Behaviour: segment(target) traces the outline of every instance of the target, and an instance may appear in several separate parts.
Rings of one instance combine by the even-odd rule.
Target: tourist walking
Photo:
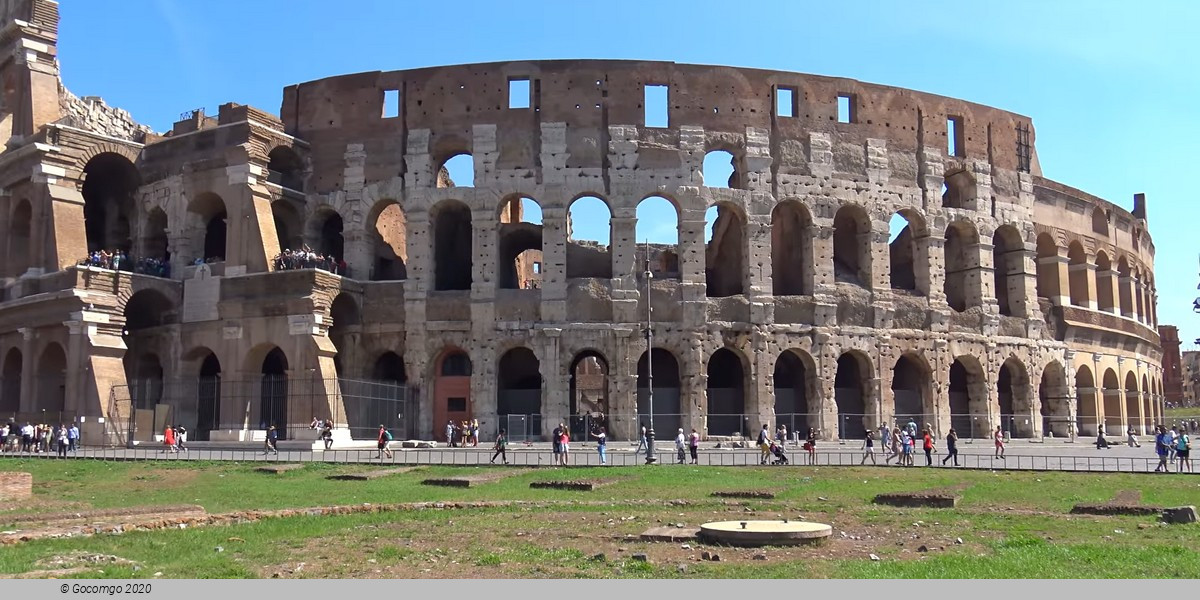
[[[1099,449],[1110,449],[1110,446],[1105,437],[1104,430],[1104,426],[1102,425],[1098,425],[1097,434],[1096,447],[1099,451]]]
[[[1140,442],[1138,442],[1134,427],[1130,425],[1127,430],[1127,443],[1130,448],[1136,447],[1140,447]]]
[[[562,430],[561,426],[556,426],[552,433],[553,464],[556,466],[563,464],[562,459]]]
[[[73,453],[77,452],[78,446],[79,444],[80,432],[76,424],[72,423],[67,432],[68,434],[68,442],[69,450]]]
[[[186,446],[187,438],[187,431],[185,427],[181,425],[176,425],[176,445],[177,449],[186,452],[188,451]]]
[[[807,464],[812,465],[816,465],[816,450],[817,436],[814,428],[809,428],[806,438],[805,448],[807,452]]]
[[[954,466],[960,466],[957,459],[958,455],[957,443],[958,437],[955,429],[952,427],[946,437],[947,451],[948,452],[947,456],[943,459],[942,464],[945,465],[947,461],[953,458]]]
[[[864,441],[863,448],[863,456],[860,465],[864,465],[868,457],[872,460],[873,465],[877,464],[874,451],[874,431],[867,431]]]
[[[1177,441],[1179,436],[1178,427],[1179,426],[1175,425],[1167,432],[1168,438],[1168,445],[1169,459],[1172,463],[1175,461],[1177,452]]]
[[[606,465],[606,431],[604,427],[600,427],[598,433],[591,433],[590,436],[597,438],[597,453],[598,453],[601,465]]]
[[[271,425],[268,429],[266,436],[264,455],[271,453],[278,455],[277,445],[278,439],[278,432],[275,426]]]
[[[699,433],[694,429],[692,429],[689,439],[689,448],[691,459],[691,464],[698,465],[698,453]]]
[[[1185,431],[1181,431],[1176,440],[1176,453],[1179,463],[1177,472],[1192,472],[1190,457],[1190,435]]]
[[[878,430],[879,431],[877,439],[879,442],[881,447],[886,451],[890,442],[890,430],[886,421],[880,423]]]
[[[684,431],[681,427],[678,431],[675,441],[677,456],[677,460],[678,464],[685,464],[686,457],[685,452],[685,443],[686,445]],[[769,442],[769,436],[768,438],[768,444]]]
[[[913,459],[914,439],[906,427],[901,434],[902,455],[900,464],[906,467],[913,465]]]
[[[163,452],[177,453],[175,432],[172,426],[169,423],[164,430],[164,448]]]
[[[914,419],[910,418],[910,419],[905,428],[905,429],[909,434],[911,438],[916,438],[918,433],[917,425]]]
[[[757,443],[760,449],[760,465],[765,465],[770,457],[770,437],[767,423],[763,424],[757,439]]]
[[[561,439],[561,451],[562,449],[561,457],[563,466],[567,466],[569,463],[569,450],[570,434],[569,430],[564,423],[560,423]]]
[[[494,453],[490,461],[490,463],[494,464],[496,458],[501,457],[504,465],[508,465],[506,453],[507,443],[506,429],[500,429],[495,441],[494,448]]]
[[[890,453],[885,458],[885,464],[890,464],[891,459],[896,458],[898,466],[902,460],[901,451],[902,453],[902,440],[901,431],[898,427],[891,429],[890,439],[883,442],[889,445]]]
[[[477,448],[479,441],[479,430],[480,428],[478,419],[473,419],[471,422],[471,432],[472,446]]]
[[[66,458],[68,447],[68,436],[66,424],[61,424],[56,431],[57,437],[57,456],[60,458]]]
[[[446,440],[450,447],[456,447],[455,434],[455,427],[452,419],[448,421],[445,427],[445,434]]]
[[[1005,455],[1004,438],[1001,426],[997,426],[993,434],[995,449],[995,458],[1005,459]]]
[[[923,433],[923,449],[925,454],[927,467],[932,466],[932,453],[935,448],[931,430],[927,426]]]
[[[1155,449],[1159,459],[1158,465],[1155,469],[1155,472],[1169,472],[1168,462],[1169,458],[1168,448],[1167,447],[1170,442],[1164,426],[1156,425],[1156,442]]]
[[[639,442],[635,450],[635,459],[638,454],[647,450],[647,429],[644,424],[640,429],[640,437]]]
[[[377,458],[382,458],[385,453],[390,460],[393,456],[393,455],[389,447],[388,447],[393,438],[391,432],[381,423],[379,427],[377,442],[379,452],[378,453]]]

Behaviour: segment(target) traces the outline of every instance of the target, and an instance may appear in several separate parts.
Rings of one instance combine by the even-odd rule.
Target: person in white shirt
[[[684,464],[686,459],[686,441],[684,431],[681,427],[675,439],[678,464]]]

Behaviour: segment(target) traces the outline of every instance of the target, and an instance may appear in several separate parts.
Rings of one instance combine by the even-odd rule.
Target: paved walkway
[[[194,445],[188,452],[168,453],[155,446],[131,448],[84,448],[67,457],[74,459],[138,460],[204,460],[459,465],[487,465],[492,455],[491,447],[416,449],[402,449],[393,441],[393,458],[380,457],[374,449],[321,451],[284,449],[277,454],[264,455],[261,448],[245,447],[235,448]],[[960,441],[959,468],[997,470],[1043,470],[1115,472],[1152,472],[1158,463],[1152,443],[1136,448],[1114,445],[1108,450],[1097,450],[1094,445],[1080,442],[1052,441],[1041,443],[1018,441],[1006,446],[1005,459],[995,458],[991,442],[981,440],[972,442]],[[757,449],[718,449],[706,442],[699,452],[699,465],[734,466],[759,465],[760,454]],[[844,444],[837,442],[819,443],[815,459],[817,466],[857,466],[862,459],[861,442],[848,441]],[[510,464],[528,466],[551,466],[554,460],[549,443],[509,445],[508,458]],[[621,442],[608,445],[608,465],[640,465],[644,463],[644,454],[635,455],[633,443]],[[570,465],[600,465],[595,444],[571,444]],[[672,442],[657,445],[660,464],[670,466],[677,464]],[[786,453],[792,466],[804,465],[807,453],[795,446],[789,446]],[[0,454],[0,457],[29,457],[53,459],[54,454]],[[921,451],[914,457],[915,467],[924,468],[925,458]],[[941,460],[946,454],[934,454],[935,468],[943,468]],[[885,454],[876,452],[877,463],[883,467]]]

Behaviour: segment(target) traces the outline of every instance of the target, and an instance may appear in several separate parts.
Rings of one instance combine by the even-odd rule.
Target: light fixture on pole
[[[646,318],[647,316],[645,335],[647,346],[647,385],[649,421],[646,437],[647,446],[646,451],[646,465],[656,464],[654,421],[653,401],[654,395],[653,389],[652,360],[653,343],[652,322],[652,311],[650,294],[652,277],[652,272],[650,268],[650,242],[646,240],[646,251],[644,276],[646,284],[646,291],[645,298],[647,309]]]

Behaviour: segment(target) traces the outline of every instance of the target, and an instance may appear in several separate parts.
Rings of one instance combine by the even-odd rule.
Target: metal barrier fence
[[[142,461],[212,461],[410,465],[443,465],[476,466],[490,465],[493,454],[491,447],[443,449],[401,449],[393,443],[391,458],[373,449],[316,451],[306,450],[280,450],[277,454],[248,449],[195,449],[185,452],[172,453],[156,448],[81,448],[61,459],[55,453],[0,453],[0,465],[7,459]],[[1052,455],[1010,455],[1003,459],[995,458],[992,453],[959,453],[959,466],[942,465],[943,454],[935,454],[932,467],[924,467],[923,456],[915,457],[915,467],[903,467],[867,460],[865,466],[884,468],[979,469],[984,470],[1152,473],[1159,463],[1156,457],[1135,457]],[[816,451],[814,465],[808,465],[802,452],[794,450],[785,454],[789,460],[785,466],[864,467],[862,451]],[[757,449],[737,450],[715,450],[704,448],[699,453],[699,466],[759,466],[761,454]],[[523,449],[510,446],[506,455],[507,464],[521,466],[549,466],[554,464],[550,448]],[[615,451],[611,444],[606,458],[609,466],[636,466],[644,464],[644,455],[626,450]],[[568,463],[575,466],[599,466],[599,458],[592,444],[574,448]],[[668,469],[677,462],[673,444],[658,444],[658,464]],[[1169,471],[1176,473],[1177,465],[1172,463]]]

